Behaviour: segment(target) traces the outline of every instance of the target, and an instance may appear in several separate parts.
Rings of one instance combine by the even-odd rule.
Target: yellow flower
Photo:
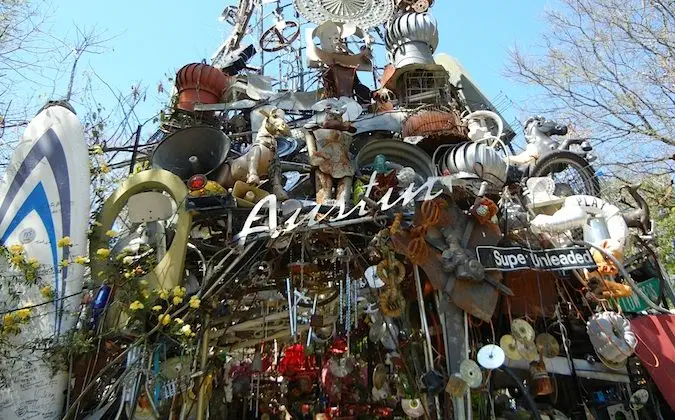
[[[14,323],[15,319],[13,314],[12,313],[8,313],[3,316],[3,326],[6,328],[10,326]]]
[[[112,230],[108,230],[105,234],[107,234],[105,235],[111,238],[114,238],[118,236],[118,233],[116,231]]]
[[[108,258],[109,256],[111,251],[109,249],[105,248],[99,248],[96,253],[99,258],[104,259]]]
[[[140,280],[139,283],[142,286],[148,286],[148,281],[146,280]]]
[[[69,265],[69,261],[65,259],[64,259],[58,264],[62,267],[67,267]]]
[[[72,246],[72,241],[70,237],[66,236],[57,241],[57,245],[59,248],[68,247]]]
[[[150,292],[146,289],[142,289],[141,291],[141,295],[146,299],[148,299],[150,296]]]
[[[171,321],[171,316],[167,314],[163,314],[158,316],[158,320],[160,325],[168,325]]]
[[[156,305],[152,307],[152,311],[158,312],[162,310],[162,306],[160,305]]]
[[[169,291],[165,289],[161,289],[158,291],[158,295],[160,299],[164,300],[168,300],[169,296]]]
[[[17,315],[21,321],[25,321],[29,318],[31,313],[31,309],[29,308],[24,308],[26,309],[21,309],[16,312],[18,314]]]
[[[36,257],[32,257],[27,260],[27,264],[28,264],[33,268],[39,268],[40,264]]]
[[[139,302],[141,301],[135,300],[137,301],[132,302],[129,307],[132,311],[143,309],[144,307],[143,303]]]
[[[20,254],[24,251],[24,246],[20,244],[16,244],[9,247],[10,252],[15,255]]]
[[[185,296],[186,290],[184,287],[179,286],[175,286],[172,291],[174,296],[181,297]]]
[[[92,222],[92,226],[98,227],[102,226],[102,223],[99,222],[95,220],[95,221]]]
[[[184,300],[180,297],[176,296],[174,296],[173,300],[173,304],[175,305],[179,305]]]
[[[19,255],[13,255],[10,260],[11,260],[11,263],[17,266],[21,265],[24,261],[24,259],[22,255],[18,254]]]
[[[45,286],[40,289],[40,291],[41,295],[47,299],[52,299],[53,297],[53,288],[52,290],[51,286]]]
[[[200,307],[200,303],[201,303],[200,299],[196,296],[192,296],[190,299],[189,303],[190,307],[196,309]]]
[[[196,335],[192,332],[191,327],[189,324],[184,324],[180,329],[180,333],[188,337],[189,337]]]
[[[174,321],[176,324],[180,325],[184,324],[184,321],[180,318],[175,318]]]
[[[106,164],[108,163],[102,163],[99,168],[101,173],[105,174],[110,172],[110,167]]]
[[[92,148],[91,153],[97,155],[101,155],[104,153],[103,149],[100,145],[96,145]]]
[[[78,256],[73,259],[73,261],[77,264],[86,265],[89,261],[87,257],[85,256]]]

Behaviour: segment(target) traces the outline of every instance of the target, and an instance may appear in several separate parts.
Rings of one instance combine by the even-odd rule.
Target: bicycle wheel
[[[556,184],[556,189],[555,194],[559,196],[582,195],[598,196],[600,192],[600,187],[599,180],[595,173],[595,171],[585,158],[575,153],[568,151],[562,150],[560,151],[555,151],[542,157],[535,165],[531,172],[531,177],[544,177],[549,176],[553,178]]]

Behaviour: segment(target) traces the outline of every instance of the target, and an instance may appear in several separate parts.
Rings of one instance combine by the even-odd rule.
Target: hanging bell
[[[531,388],[532,392],[535,396],[548,395],[553,393],[553,387],[552,382],[549,376],[544,362],[542,360],[538,361],[534,361],[530,363],[530,373],[532,384]]]

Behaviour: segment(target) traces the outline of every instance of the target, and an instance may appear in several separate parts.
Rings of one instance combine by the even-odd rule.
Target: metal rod
[[[202,347],[200,367],[202,372],[201,382],[197,404],[197,420],[204,420],[206,412],[207,400],[206,396],[208,385],[207,365],[209,344],[209,324],[210,318],[208,314],[206,314],[203,326]]]
[[[310,326],[308,331],[307,344],[306,346],[309,347],[311,343],[311,337],[313,329],[312,325],[311,324],[311,319],[310,317]],[[316,293],[314,299],[311,313],[311,317],[315,315],[318,297],[318,293]]]
[[[135,136],[134,145],[132,151],[132,155],[130,161],[129,174],[133,174],[137,156],[140,139],[141,132],[142,128],[142,125],[138,125]]]
[[[431,340],[427,322],[423,294],[418,265],[413,265],[413,271],[417,293],[417,297],[421,322],[425,337],[425,343],[424,352],[427,371],[430,371],[433,367],[433,352],[431,344]]]
[[[286,281],[287,298],[288,304],[288,309],[290,332],[291,336],[294,336],[293,310],[292,298],[291,293],[290,278],[287,278]]]

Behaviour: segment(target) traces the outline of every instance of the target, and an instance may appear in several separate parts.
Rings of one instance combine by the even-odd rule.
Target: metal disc
[[[522,319],[514,319],[511,324],[511,332],[513,336],[517,341],[522,343],[529,342],[533,342],[535,338],[535,333],[533,328],[526,320]]]
[[[483,368],[488,369],[494,369],[498,368],[504,364],[505,360],[505,354],[503,350],[498,346],[493,344],[489,344],[484,346],[478,351],[477,358],[478,362]]]
[[[523,358],[529,362],[535,361],[539,359],[539,354],[538,354],[536,345],[532,342],[518,342],[517,345],[518,351]]]
[[[375,266],[370,266],[365,270],[364,275],[366,277],[369,287],[377,289],[385,285],[385,284],[377,275],[376,271],[377,267]]]
[[[510,360],[514,360],[514,361],[523,359],[518,350],[517,343],[514,337],[509,334],[505,334],[507,335],[502,336],[500,340],[500,347],[504,352],[506,356]]]
[[[412,418],[418,418],[424,415],[425,411],[420,399],[402,399],[401,404],[402,408],[406,415]]]
[[[552,358],[558,356],[560,352],[560,347],[555,337],[550,334],[546,333],[542,333],[537,335],[535,341],[538,352],[545,358]]]
[[[330,21],[338,23],[347,22],[353,24],[362,29],[366,29],[383,24],[393,15],[394,9],[394,4],[393,0],[294,0],[294,4],[299,14],[308,20],[315,23],[320,24]]]
[[[477,388],[481,385],[483,378],[480,368],[477,363],[470,359],[466,359],[460,363],[460,374],[463,380],[472,388]]]

